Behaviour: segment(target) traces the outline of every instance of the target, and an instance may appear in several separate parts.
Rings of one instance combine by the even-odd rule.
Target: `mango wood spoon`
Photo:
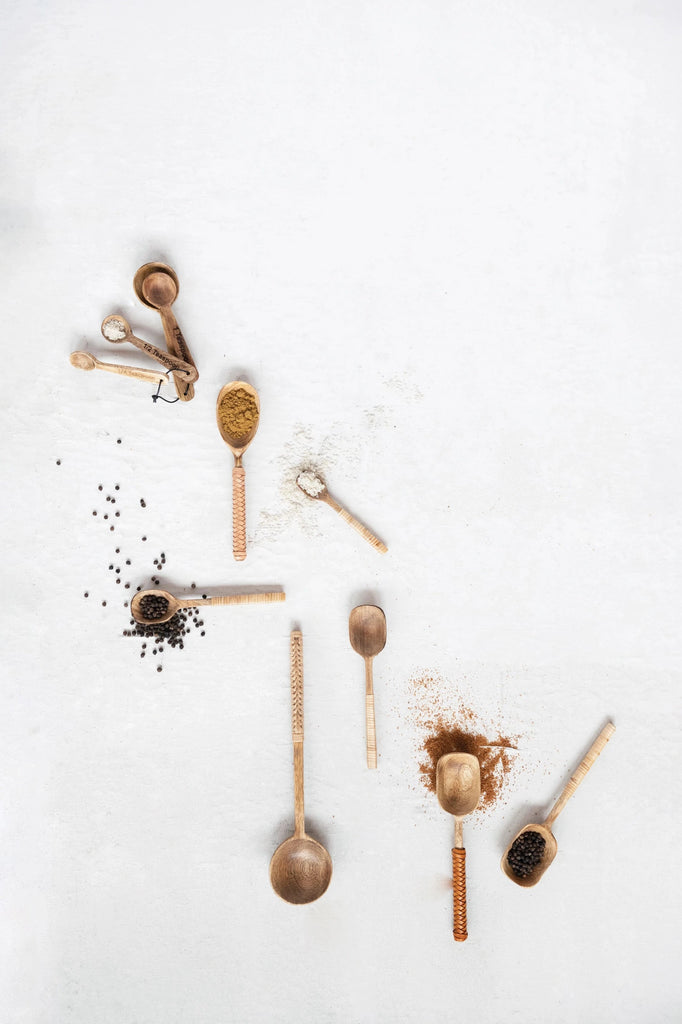
[[[235,605],[280,602],[285,600],[285,593],[281,591],[267,592],[251,592],[203,598],[179,599],[164,590],[145,590],[136,593],[131,602],[131,611],[135,620],[142,624],[161,624],[168,621],[179,609],[205,605]]]
[[[543,824],[529,824],[520,830],[506,849],[501,862],[502,871],[518,885],[524,887],[532,887],[537,883],[555,858],[558,849],[556,840],[551,830],[552,825],[589,771],[615,731],[615,726],[610,722],[606,724],[563,790]],[[530,836],[513,849],[518,840],[533,833],[540,837]],[[513,862],[517,868],[515,872],[512,866]],[[512,863],[508,860],[511,853]]]
[[[169,369],[177,372],[182,376],[183,386],[185,381],[195,380],[197,376],[196,368],[192,365],[174,357],[161,349],[135,336],[127,320],[121,314],[111,314],[104,319],[101,326],[101,332],[105,339],[114,344],[128,343],[145,353]]]
[[[219,430],[222,438],[232,451],[235,461],[232,474],[233,494],[233,556],[235,560],[244,560],[246,556],[245,480],[245,471],[242,465],[242,456],[254,437],[259,424],[260,408],[258,393],[252,386],[243,381],[234,381],[225,385],[219,393],[216,406],[216,417]],[[255,403],[255,419],[250,426],[246,425],[242,433],[234,434],[228,430],[226,419],[221,418],[221,406],[231,406],[234,401],[235,407],[232,411],[234,415],[241,401],[245,409],[253,409]]]
[[[329,493],[323,479],[314,472],[308,470],[299,474],[296,481],[299,487],[310,499],[323,501],[335,511],[350,525],[356,530],[379,552],[386,553],[389,548],[363,524],[354,517],[335,500]]]
[[[70,354],[69,358],[71,365],[82,370],[89,371],[97,369],[151,383],[165,385],[169,383],[169,378],[165,372],[119,364],[113,364],[101,361],[93,355],[84,351],[75,351]]]
[[[467,937],[466,876],[466,853],[464,848],[462,820],[464,816],[475,810],[479,802],[481,789],[479,760],[473,755],[462,753],[449,753],[438,760],[436,772],[436,787],[438,800],[444,810],[455,817],[455,844],[452,850],[453,880],[453,907],[454,917],[453,934],[455,941],[465,941]]]
[[[295,830],[293,835],[278,846],[272,857],[270,865],[270,879],[273,890],[284,900],[293,904],[307,904],[321,897],[328,887],[332,873],[332,863],[330,855],[323,845],[305,833],[304,806],[303,742],[304,736],[303,711],[303,669],[302,636],[301,631],[292,631],[290,641],[290,667],[292,710],[292,734],[294,757]]]
[[[366,692],[365,696],[367,764],[368,768],[377,769],[377,755],[373,679],[373,658],[385,648],[387,631],[385,615],[381,608],[371,605],[363,605],[353,608],[349,618],[349,635],[352,648],[365,660]]]
[[[156,309],[160,314],[168,349],[173,355],[196,368],[194,361],[171,307],[177,297],[179,290],[179,281],[173,268],[163,263],[154,262],[143,265],[136,273],[134,279],[134,288],[139,299],[150,308]],[[190,401],[194,396],[194,388],[178,378],[175,382],[178,396],[184,401]],[[189,380],[198,379],[198,373]]]

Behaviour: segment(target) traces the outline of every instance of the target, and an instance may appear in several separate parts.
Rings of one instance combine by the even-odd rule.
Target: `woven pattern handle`
[[[233,556],[235,560],[245,560],[246,554],[245,473],[244,468],[235,466],[232,473],[233,491]]]
[[[292,631],[290,638],[290,672],[292,715],[292,737],[294,742],[303,741],[303,640],[301,631]]]
[[[196,606],[201,604],[220,605],[238,605],[256,603],[271,603],[284,601],[286,596],[283,591],[276,591],[272,592],[259,592],[225,595],[218,596],[204,600],[188,600],[188,606]]]
[[[366,735],[367,757],[367,767],[373,769],[377,769],[377,751],[374,700],[374,695],[373,694],[366,694]]]
[[[599,735],[571,777],[551,811],[545,823],[547,827],[551,826],[575,792],[601,753],[615,731],[614,723],[608,722],[601,731]]]
[[[461,848],[452,848],[453,881],[453,932],[454,940],[458,942],[464,941],[468,938],[467,925],[466,892],[466,874],[465,870],[466,852]]]
[[[327,502],[341,517],[345,521],[359,533],[378,551],[385,554],[388,550],[387,546],[378,538],[363,524],[354,517],[333,498],[328,495]]]

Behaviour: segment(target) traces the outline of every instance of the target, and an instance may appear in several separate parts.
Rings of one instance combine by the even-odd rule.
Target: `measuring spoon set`
[[[169,373],[173,373],[173,381],[178,399],[189,402],[194,396],[194,385],[199,375],[189,349],[175,317],[172,307],[179,290],[178,278],[172,267],[158,262],[151,262],[140,267],[134,277],[133,286],[138,299],[149,308],[157,311],[160,315],[166,343],[166,351],[135,336],[125,316],[117,313],[106,316],[101,325],[101,333],[106,340],[113,344],[127,343],[141,351],[163,366],[166,373],[140,367],[104,362],[87,352],[81,351],[71,352],[70,361],[74,367],[88,371],[98,369],[135,379],[165,385],[169,384]]]

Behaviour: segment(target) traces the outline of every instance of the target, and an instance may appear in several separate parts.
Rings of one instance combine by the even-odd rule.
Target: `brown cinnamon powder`
[[[479,759],[481,778],[481,798],[477,809],[486,812],[499,800],[514,764],[514,753],[517,749],[516,739],[497,727],[486,727],[479,713],[460,698],[448,699],[444,692],[447,688],[447,682],[436,673],[422,672],[410,680],[410,709],[418,725],[427,733],[421,745],[419,769],[422,783],[428,791],[436,793],[436,768],[439,758],[448,753],[457,752],[472,754]]]

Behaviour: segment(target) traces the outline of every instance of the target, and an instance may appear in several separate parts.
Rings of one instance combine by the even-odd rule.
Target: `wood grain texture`
[[[74,351],[69,356],[70,364],[76,368],[88,371],[96,369],[149,383],[166,385],[170,382],[168,376],[165,372],[122,364],[114,364],[102,361],[90,353],[83,351]]]
[[[283,591],[258,591],[216,596],[207,598],[199,598],[179,599],[167,591],[155,589],[141,591],[135,594],[130,605],[132,615],[137,622],[149,624],[161,624],[168,621],[180,609],[206,605],[225,606],[283,602],[286,596]],[[168,603],[168,608],[163,617],[151,620],[145,617],[141,608],[141,602],[146,596],[163,597]]]
[[[614,724],[610,722],[605,725],[565,787],[556,802],[545,822],[545,827],[550,828],[584,779],[588,772],[592,767],[615,731]]]
[[[387,633],[386,619],[382,609],[374,605],[359,605],[352,609],[349,618],[349,639],[354,650],[365,660],[365,701],[367,766],[371,769],[377,769],[377,749],[373,678],[373,658],[384,649]]]
[[[360,535],[378,551],[382,553],[387,553],[388,549],[384,542],[377,537],[362,523],[353,516],[343,507],[325,490],[317,497],[339,514],[341,518],[357,531]]]
[[[160,314],[168,351],[174,356],[189,364],[196,370],[196,365],[173,312],[170,307],[176,300],[179,290],[179,281],[175,270],[167,264],[156,261],[142,265],[136,272],[133,284],[136,295],[148,307],[157,310]],[[174,380],[177,394],[181,401],[191,401],[195,393],[194,386],[179,375]]]

